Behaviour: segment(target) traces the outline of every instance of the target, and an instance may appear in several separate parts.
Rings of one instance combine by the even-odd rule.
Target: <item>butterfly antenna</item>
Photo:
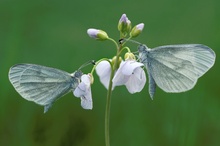
[[[81,67],[77,70],[80,70],[85,67],[91,64],[95,65],[96,63],[96,61],[95,60],[91,60],[87,62],[80,66]]]
[[[130,42],[135,43],[139,45],[141,45],[143,44],[137,41],[124,38],[122,39],[120,39],[119,42],[121,44],[126,42]]]
[[[136,57],[138,62],[140,62],[141,61],[139,56],[137,55],[134,56]]]

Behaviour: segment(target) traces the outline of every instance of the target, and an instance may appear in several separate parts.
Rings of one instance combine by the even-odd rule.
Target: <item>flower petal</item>
[[[92,109],[93,107],[92,97],[91,90],[91,79],[89,78],[92,78],[88,75],[82,75],[81,77],[81,81],[77,87],[73,92],[74,96],[79,97],[80,97],[81,101],[81,106],[85,109]]]
[[[136,68],[141,66],[145,66],[143,65],[145,64],[137,62],[134,60],[126,60],[122,65],[122,62],[120,66],[121,68],[121,72],[125,75],[131,75]]]
[[[144,23],[139,23],[141,24],[136,25],[136,28],[141,31],[142,31],[144,27]]]
[[[101,82],[105,87],[107,89],[108,89],[110,78],[111,71],[111,67],[108,61],[101,61],[96,67],[96,72],[99,77]]]
[[[127,14],[122,14],[122,15],[119,21],[121,23],[122,22],[127,23],[128,19],[126,15]]]
[[[90,87],[88,91],[87,89],[87,94],[81,97],[81,104],[82,108],[87,109],[92,109],[93,108],[93,104],[91,92],[91,91]]]
[[[87,88],[85,84],[85,83],[82,82],[80,83],[79,84],[75,90],[73,92],[74,96],[79,97],[80,97],[86,94],[86,88]]]
[[[87,30],[87,34],[92,38],[96,39],[97,37],[97,35],[99,31],[98,29],[91,28]]]
[[[109,38],[106,32],[102,30],[91,28],[87,30],[87,34],[92,38],[99,40],[105,40]]]
[[[112,81],[116,87],[117,86],[124,85],[127,80],[128,79],[124,76],[125,75],[120,72],[122,71],[124,64],[125,66],[125,61],[122,61],[120,64],[119,68],[116,72],[114,76]]]
[[[130,76],[129,80],[125,83],[126,87],[127,88],[129,92],[133,94],[133,93],[140,92],[143,88],[146,82],[146,76],[144,70],[141,68],[139,67],[135,69],[133,74]]]
[[[123,85],[126,83],[129,78],[129,76],[122,74],[120,68],[119,69],[116,73],[112,81],[114,85],[114,86],[118,86]]]
[[[85,83],[87,85],[85,86],[90,86],[91,82],[90,77],[89,75],[82,75],[81,78],[81,82]]]
[[[136,37],[143,31],[144,27],[144,23],[141,23],[139,24],[134,27],[133,28],[130,33],[131,38],[132,37]]]

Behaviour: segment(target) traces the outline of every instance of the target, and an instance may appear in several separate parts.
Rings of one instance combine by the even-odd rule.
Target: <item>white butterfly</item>
[[[166,92],[174,92],[172,93],[183,92],[192,89],[195,85],[199,77],[206,73],[214,64],[216,55],[214,51],[208,47],[204,45],[198,44],[184,44],[180,45],[172,45],[162,46],[151,49],[144,45],[140,45],[138,48],[140,61],[144,64],[147,69],[148,74],[149,78],[149,93],[152,99],[156,89],[156,85]]]
[[[82,76],[82,72],[78,70],[71,74],[68,73],[64,71],[53,68],[32,64],[18,64],[13,66],[12,66],[9,71],[9,79],[12,84],[17,92],[25,99],[31,101],[32,101],[40,105],[44,106],[44,113],[47,112],[54,102],[61,97],[71,91],[74,91],[75,89],[78,85],[80,81],[80,77]]]

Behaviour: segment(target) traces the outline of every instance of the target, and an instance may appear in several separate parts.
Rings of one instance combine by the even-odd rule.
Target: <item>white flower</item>
[[[81,81],[77,87],[73,92],[74,96],[82,98],[81,99],[81,106],[85,109],[92,109],[93,107],[92,97],[91,90],[91,76],[89,75],[82,75],[81,77]]]
[[[104,60],[105,61],[101,61],[96,67],[96,72],[99,77],[101,82],[107,90],[109,86],[110,77],[111,73],[111,67],[109,62]],[[114,89],[114,84],[113,87],[112,89]]]
[[[116,73],[113,79],[113,82],[115,86],[125,85],[129,92],[132,93],[140,92],[143,88],[146,82],[146,76],[144,70],[140,67],[145,65],[134,60],[125,60],[127,61],[122,61],[119,68]]]

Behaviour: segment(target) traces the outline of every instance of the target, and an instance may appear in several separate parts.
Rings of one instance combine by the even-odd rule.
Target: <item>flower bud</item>
[[[109,38],[106,32],[101,30],[91,28],[87,30],[87,34],[92,38],[93,38],[97,40],[103,40],[101,41],[108,39]]]
[[[132,37],[137,37],[142,31],[144,27],[144,23],[141,23],[137,25],[131,30],[130,35]]]
[[[133,53],[127,52],[124,56],[125,60],[136,60],[135,55]]]
[[[127,32],[128,34],[131,29],[131,22],[126,15],[127,14],[123,14],[120,19],[118,25],[118,30],[125,36],[126,36]]]
[[[119,68],[120,62],[121,64],[122,59],[123,58],[119,57],[118,60],[116,68]],[[113,67],[116,62],[116,57],[115,55],[112,59],[112,61]]]

